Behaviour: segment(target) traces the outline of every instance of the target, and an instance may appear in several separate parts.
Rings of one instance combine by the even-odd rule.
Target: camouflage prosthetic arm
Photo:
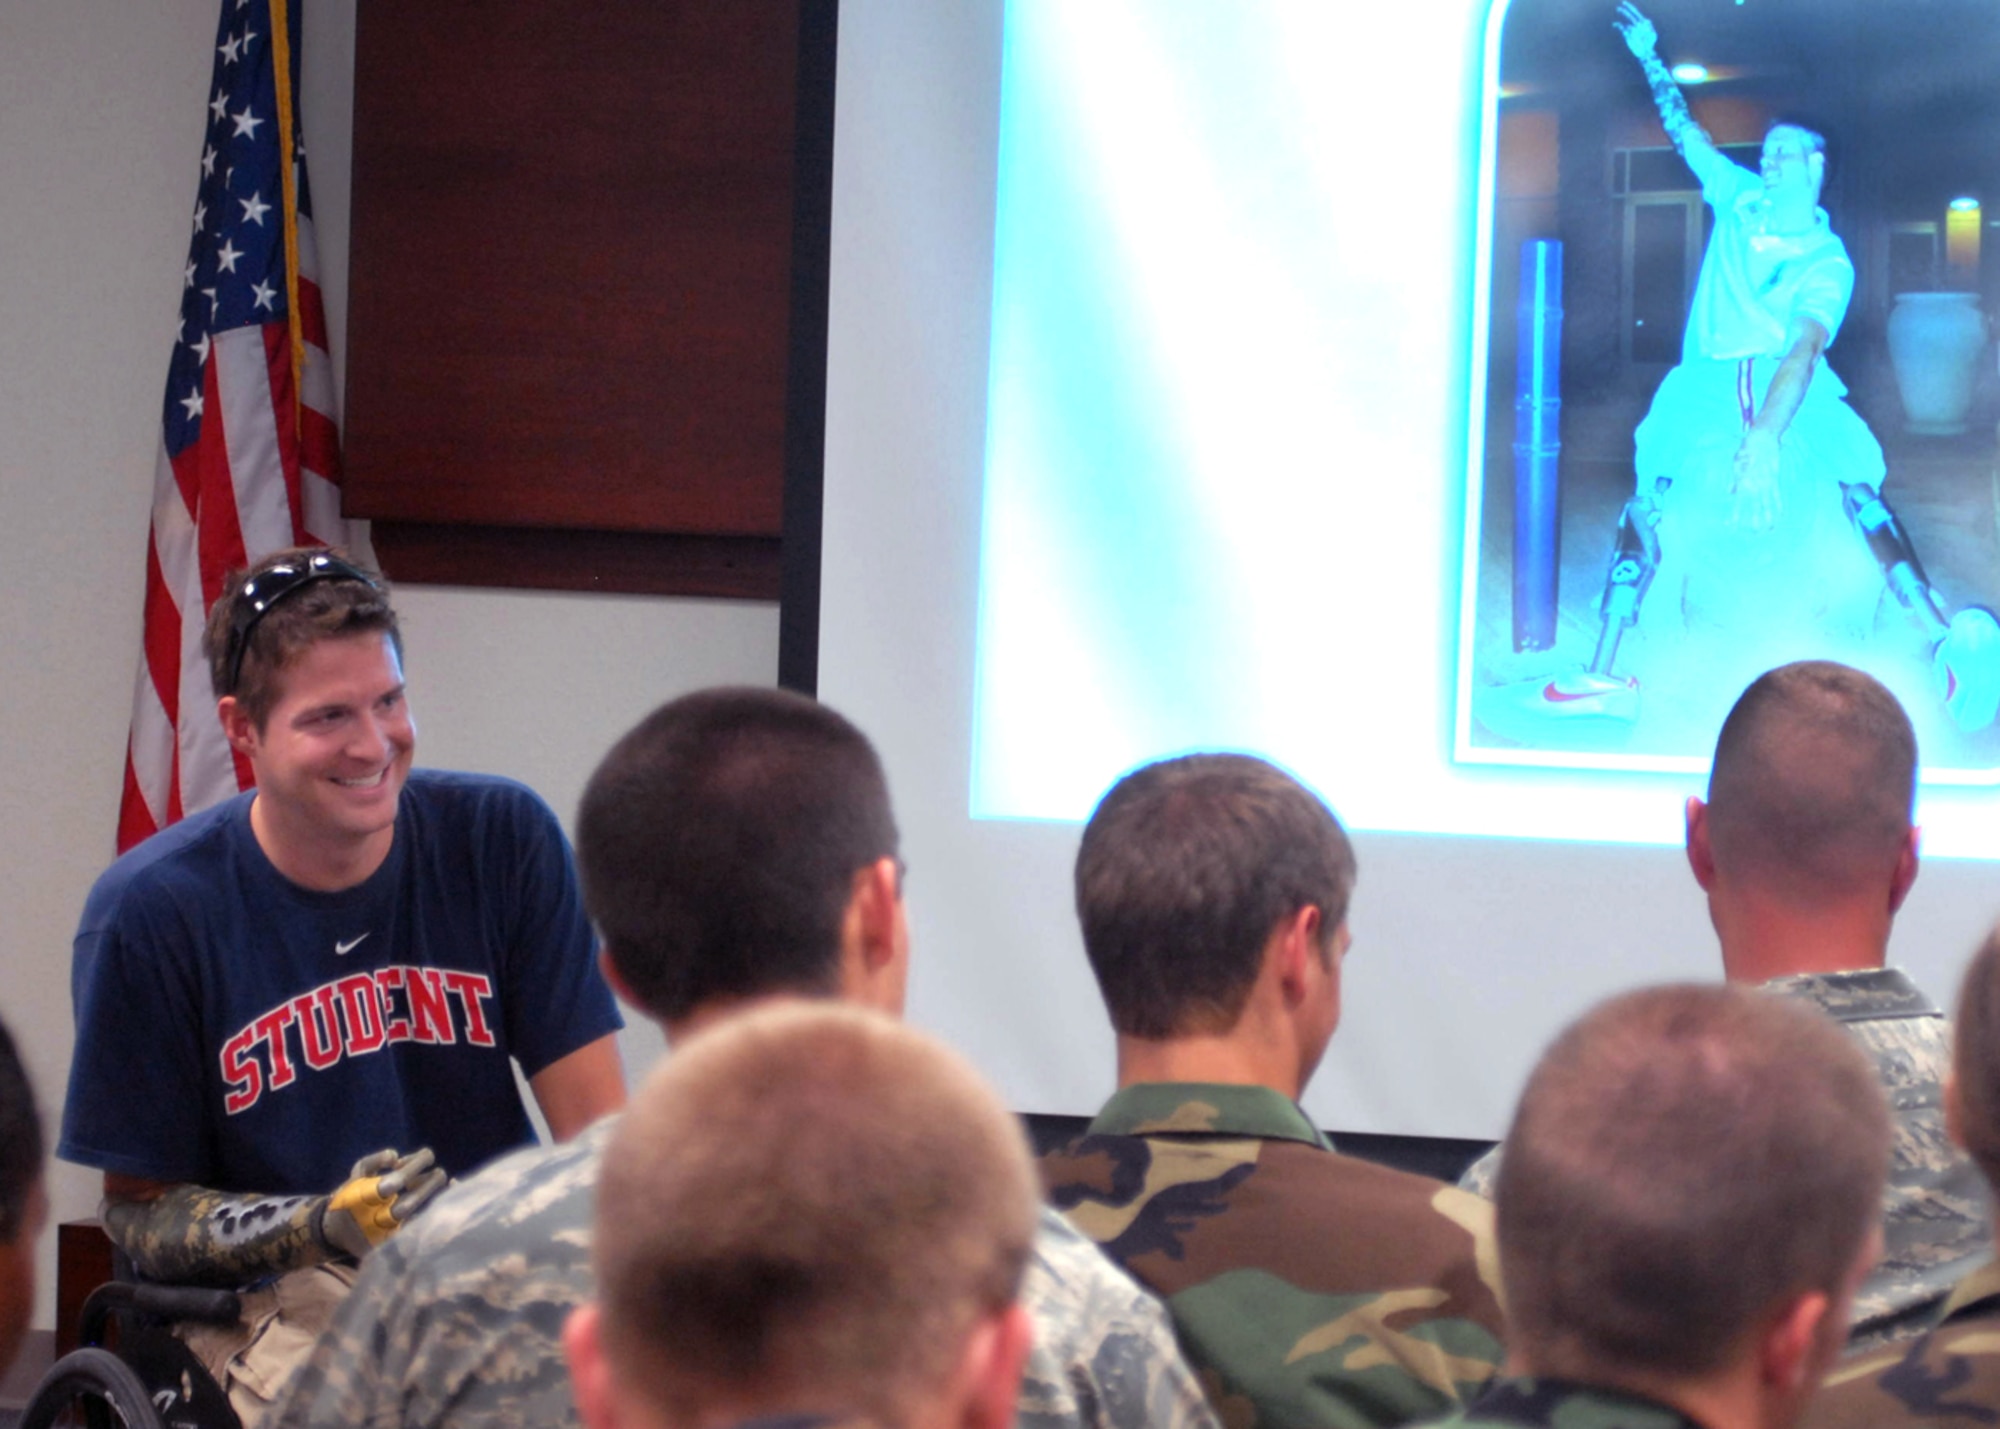
[[[225,1192],[182,1183],[152,1200],[108,1199],[101,1214],[107,1233],[147,1278],[174,1283],[237,1286],[265,1275],[303,1268],[342,1255],[360,1258],[428,1203],[448,1182],[428,1148],[405,1155],[387,1149],[357,1161],[348,1180],[327,1196],[278,1196]]]

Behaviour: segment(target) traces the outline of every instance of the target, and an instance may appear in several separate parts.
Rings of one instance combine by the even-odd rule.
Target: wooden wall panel
[[[397,523],[421,523],[404,550],[448,548],[454,528],[470,553],[497,528],[674,535],[683,554],[710,538],[765,543],[759,562],[774,569],[785,475],[800,27],[799,0],[604,0],[572,7],[531,0],[433,0],[417,7],[365,0],[358,24],[345,491],[347,513],[384,523],[383,557],[392,577],[426,578],[390,563]]]

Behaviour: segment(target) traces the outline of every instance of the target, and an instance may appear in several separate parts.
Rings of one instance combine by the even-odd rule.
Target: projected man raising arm
[[[1778,479],[1781,445],[1797,423],[1799,440],[1810,438],[1812,461],[1842,482],[1878,487],[1885,470],[1880,445],[1842,398],[1846,389],[1820,359],[1844,318],[1854,281],[1853,266],[1818,202],[1824,178],[1824,138],[1796,124],[1774,124],[1765,138],[1758,175],[1726,158],[1691,116],[1684,97],[1656,51],[1656,30],[1630,3],[1621,6],[1618,26],[1646,74],[1667,135],[1692,170],[1715,217],[1714,233],[1703,259],[1679,365],[1666,377],[1635,436],[1640,489],[1680,476],[1697,442],[1732,418],[1741,426],[1731,465],[1737,518],[1755,530],[1773,526],[1783,506]]]
[[[1715,218],[1685,330],[1681,360],[1662,382],[1635,434],[1636,493],[1621,515],[1604,598],[1602,635],[1580,689],[1596,691],[1610,714],[1635,711],[1636,685],[1611,677],[1621,635],[1633,625],[1662,558],[1662,519],[1672,510],[1681,547],[1666,554],[1682,563],[1692,605],[1698,583],[1736,607],[1738,624],[1761,623],[1779,602],[1816,602],[1796,614],[1827,624],[1843,606],[1851,620],[1880,591],[1871,581],[1842,583],[1839,569],[1858,555],[1848,530],[1858,530],[1893,591],[1934,643],[1939,692],[1962,727],[1990,724],[2000,695],[1994,652],[2000,633],[1990,613],[1974,608],[1948,622],[1905,532],[1879,494],[1886,468],[1880,444],[1845,400],[1846,387],[1822,358],[1846,314],[1854,283],[1854,266],[1819,203],[1826,167],[1824,136],[1797,124],[1780,122],[1766,132],[1758,173],[1727,159],[1693,118],[1679,86],[1657,53],[1657,31],[1636,5],[1624,3],[1615,23],[1647,78],[1665,132],[1697,179]],[[1768,566],[1760,588],[1744,577],[1745,557]]]

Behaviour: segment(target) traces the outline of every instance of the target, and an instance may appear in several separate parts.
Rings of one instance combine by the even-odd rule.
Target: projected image
[[[1722,714],[1757,672],[1786,660],[1823,655],[1866,667],[1899,693],[1917,723],[1927,777],[1952,783],[2000,780],[2000,538],[1999,389],[1986,316],[2000,287],[2000,139],[2000,17],[1985,0],[1890,8],[1860,0],[1668,0],[1646,5],[1514,0],[1494,37],[1484,300],[1467,501],[1466,606],[1460,637],[1456,754],[1461,761],[1673,769],[1705,757]]]

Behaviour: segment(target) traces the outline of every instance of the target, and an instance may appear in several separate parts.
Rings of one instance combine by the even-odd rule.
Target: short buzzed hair
[[[1534,1372],[1572,1377],[1631,1373],[1697,1378],[1731,1365],[1761,1321],[1791,1297],[1814,1290],[1836,1297],[1852,1272],[1879,1215],[1891,1139],[1887,1110],[1874,1070],[1852,1040],[1824,1014],[1749,988],[1691,984],[1645,990],[1605,1002],[1560,1034],[1532,1073],[1505,1143],[1496,1192],[1497,1224],[1512,1339]]]
[[[1995,927],[1975,953],[1964,974],[1954,1023],[1953,1066],[1960,1135],[1969,1155],[1990,1185],[2000,1191],[2000,927]]]
[[[43,1131],[32,1087],[12,1037],[5,1025],[0,1023],[0,1245],[18,1240],[26,1226],[32,1194],[42,1175],[44,1148]],[[4,1368],[4,1356],[0,1356],[0,1368]]]
[[[714,1404],[835,1405],[863,1421],[892,1426],[946,1386],[973,1326],[1015,1303],[1036,1228],[1039,1202],[1029,1152],[1019,1124],[966,1062],[940,1043],[879,1014],[840,1004],[788,1003],[744,1013],[692,1038],[654,1073],[625,1113],[601,1166],[594,1251],[606,1359],[624,1387],[677,1423],[695,1421]]]
[[[1710,776],[1708,825],[1717,871],[1755,883],[1794,903],[1809,902],[1891,879],[1910,834],[1917,758],[1914,732],[1905,711],[1886,687],[1861,671],[1830,661],[1806,661],[1775,668],[1750,684],[1722,725]]]
[[[582,898],[622,982],[653,1016],[672,1022],[717,997],[741,998],[777,993],[830,994],[836,990],[842,922],[858,870],[897,853],[898,839],[882,767],[866,737],[840,714],[805,697],[771,688],[717,688],[685,696],[657,709],[616,744],[599,765],[583,792],[575,832]]]
[[[1114,1026],[1121,1035],[1153,1039],[1227,1031],[1240,1017],[1275,926],[1308,905],[1320,908],[1326,949],[1345,920],[1357,868],[1352,847],[1329,807],[1300,781],[1264,760],[1241,754],[1196,754],[1149,764],[1124,777],[1103,797],[1084,830],[1075,871],[1075,899],[1085,947]]]

